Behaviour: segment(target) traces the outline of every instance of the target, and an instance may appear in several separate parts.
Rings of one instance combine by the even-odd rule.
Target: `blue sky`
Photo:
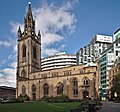
[[[33,12],[34,18],[36,21],[36,33],[40,30],[41,30],[42,38],[42,57],[48,56],[53,54],[57,52],[64,51],[69,54],[75,54],[77,50],[78,50],[82,47],[88,44],[92,37],[96,34],[112,35],[115,30],[120,27],[120,13],[119,15],[120,7],[119,8],[120,1],[118,0],[30,0],[31,1],[31,5]],[[17,42],[17,30],[19,25],[23,28],[24,17],[26,14],[28,3],[29,0],[5,0],[1,0],[0,7],[0,49],[1,53],[0,54],[0,85],[4,85],[15,86],[15,73],[17,50],[16,46]]]

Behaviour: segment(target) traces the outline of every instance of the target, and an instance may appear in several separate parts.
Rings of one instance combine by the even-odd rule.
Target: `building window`
[[[22,95],[25,95],[26,93],[26,88],[23,84],[22,89]]]
[[[101,43],[99,43],[99,47],[101,47]]]
[[[43,85],[44,97],[48,96],[49,92],[49,87],[47,83],[46,83]]]
[[[34,83],[32,86],[32,93],[36,93],[36,87]]]
[[[41,74],[41,78],[47,78],[47,74],[45,73],[46,74]]]
[[[84,77],[83,80],[83,85],[88,85],[89,83],[89,81],[88,77]]]
[[[71,70],[67,71],[64,71],[64,75],[66,76],[67,75],[71,75]]]
[[[52,77],[58,77],[58,72],[54,72],[53,74],[52,72]]]
[[[82,68],[81,70],[80,68],[80,74],[84,73]]]
[[[22,57],[25,58],[26,56],[26,47],[27,46],[23,45],[22,50]]]
[[[34,100],[35,102],[36,98],[36,87],[34,83],[32,86],[32,100]]]
[[[118,43],[116,43],[116,46],[118,46]]]
[[[63,94],[63,87],[64,87],[62,83],[60,81],[57,85],[57,95],[59,95]]]
[[[99,54],[101,54],[101,49],[99,49]]]
[[[88,63],[89,62],[92,60],[88,59]]]
[[[78,95],[78,82],[76,78],[74,78],[73,81],[73,94],[74,96]]]
[[[84,61],[87,61],[87,56],[85,56]]]
[[[34,45],[33,50],[33,58],[36,59],[37,59],[36,48]]]
[[[26,77],[26,71],[24,70],[23,69],[21,73],[21,77],[27,78]]]
[[[118,56],[118,51],[116,51],[116,56]]]

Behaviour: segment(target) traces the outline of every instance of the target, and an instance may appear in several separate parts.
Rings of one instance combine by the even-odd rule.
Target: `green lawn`
[[[70,109],[75,107],[79,106],[80,103],[78,102],[64,103],[53,103],[39,102],[27,102],[23,103],[19,103],[7,104],[0,104],[0,112],[70,112]]]

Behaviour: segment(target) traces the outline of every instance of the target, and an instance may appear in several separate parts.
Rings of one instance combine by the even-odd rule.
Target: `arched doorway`
[[[36,87],[33,83],[32,88],[32,100],[36,100]]]
[[[84,91],[83,94],[83,99],[85,99],[89,98],[89,92],[88,91]]]

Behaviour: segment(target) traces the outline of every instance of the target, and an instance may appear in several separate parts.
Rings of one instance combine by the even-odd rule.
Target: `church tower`
[[[29,79],[29,74],[37,71],[41,70],[41,37],[40,30],[36,36],[35,29],[35,20],[34,22],[31,8],[31,4],[29,1],[28,6],[28,10],[26,15],[24,19],[24,31],[22,32],[20,27],[19,25],[18,34],[18,51],[17,72],[17,78],[21,79],[22,80]]]

